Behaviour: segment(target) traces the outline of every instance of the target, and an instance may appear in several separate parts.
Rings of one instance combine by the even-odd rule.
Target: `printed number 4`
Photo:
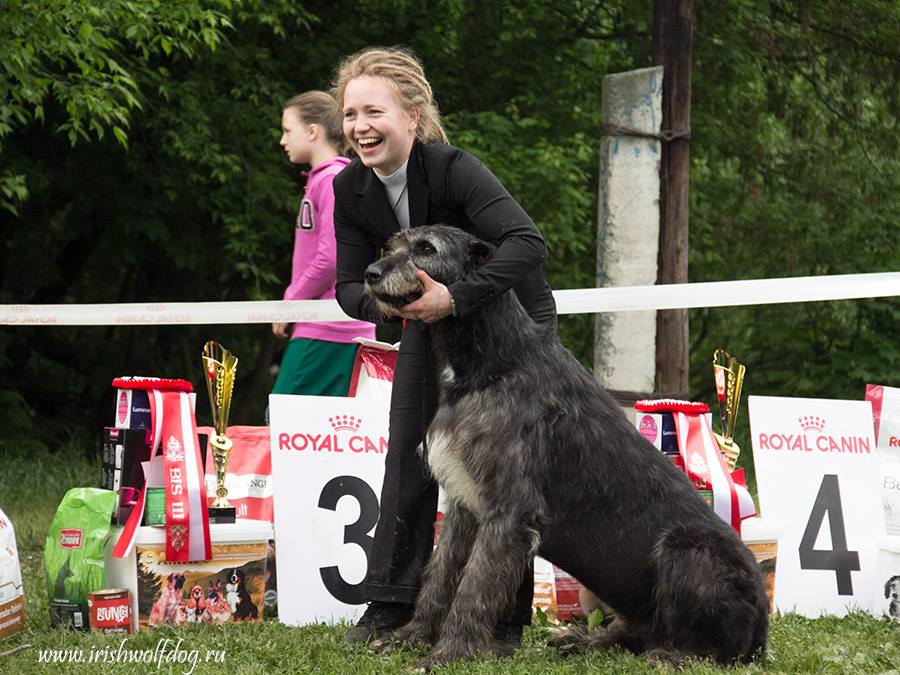
[[[328,482],[323,488],[318,503],[318,507],[334,511],[341,497],[348,496],[355,498],[361,507],[359,517],[355,522],[345,526],[343,543],[348,544],[357,544],[365,553],[368,569],[368,560],[373,540],[368,533],[377,523],[379,512],[378,498],[368,483],[355,476],[339,476]],[[347,604],[356,605],[364,603],[362,584],[348,584],[340,574],[339,567],[335,566],[319,568],[323,583],[332,596]]]
[[[800,569],[821,570],[833,570],[836,575],[838,595],[853,595],[851,572],[860,570],[859,555],[858,551],[848,551],[839,487],[838,476],[833,474],[825,474],[823,478],[799,547]],[[831,550],[814,549],[815,542],[820,531],[827,512],[832,546]]]

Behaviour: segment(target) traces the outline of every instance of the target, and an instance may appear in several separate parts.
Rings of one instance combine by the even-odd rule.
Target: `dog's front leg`
[[[394,631],[388,639],[372,641],[371,648],[378,652],[386,651],[393,642],[402,641],[429,645],[434,642],[460,581],[463,569],[470,555],[478,528],[478,522],[474,515],[464,506],[455,501],[451,501],[441,522],[441,532],[436,549],[425,570],[424,582],[417,598],[414,615],[410,622]]]
[[[479,518],[480,525],[469,560],[465,566],[450,610],[442,625],[438,642],[429,654],[416,665],[418,670],[427,671],[433,666],[473,656],[487,647],[492,639],[492,630],[498,621],[513,605],[516,593],[528,565],[535,546],[535,531],[526,525],[527,519],[517,514],[503,513],[498,510],[490,512]]]

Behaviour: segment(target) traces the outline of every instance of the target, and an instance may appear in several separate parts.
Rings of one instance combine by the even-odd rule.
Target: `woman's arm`
[[[350,317],[371,322],[384,322],[385,318],[377,311],[373,302],[363,291],[364,270],[377,258],[377,249],[363,230],[361,224],[355,221],[346,206],[353,198],[351,189],[343,187],[340,174],[334,181],[334,229],[336,244],[336,298],[343,311]]]
[[[450,200],[463,210],[474,227],[473,234],[498,245],[494,255],[483,265],[449,287],[458,314],[465,315],[486,301],[506,291],[543,263],[547,255],[543,237],[532,220],[489,169],[471,154],[460,151],[448,167],[447,188]]]

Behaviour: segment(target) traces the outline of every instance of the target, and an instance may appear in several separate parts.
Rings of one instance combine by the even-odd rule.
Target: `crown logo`
[[[814,415],[810,415],[808,416],[803,416],[798,419],[800,425],[803,431],[815,431],[822,432],[826,423],[824,419]]]
[[[351,415],[336,415],[333,417],[329,417],[328,420],[335,431],[340,431],[344,430],[354,432],[358,431],[363,420]]]

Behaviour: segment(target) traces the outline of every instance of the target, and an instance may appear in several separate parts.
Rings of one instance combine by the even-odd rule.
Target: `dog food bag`
[[[876,385],[866,385],[866,399],[872,403],[877,452],[881,478],[881,490],[885,521],[885,531],[888,536],[900,537],[900,389],[896,388]]]
[[[0,640],[23,630],[25,618],[25,605],[20,564],[18,556],[14,530],[11,522],[1,509],[0,512]]]
[[[104,551],[110,531],[111,517],[116,505],[116,492],[92,488],[73,488],[66,493],[57,510],[46,538],[44,555],[51,622],[54,626],[63,624],[78,628],[88,628],[88,593],[103,589],[105,584],[104,563]]]

